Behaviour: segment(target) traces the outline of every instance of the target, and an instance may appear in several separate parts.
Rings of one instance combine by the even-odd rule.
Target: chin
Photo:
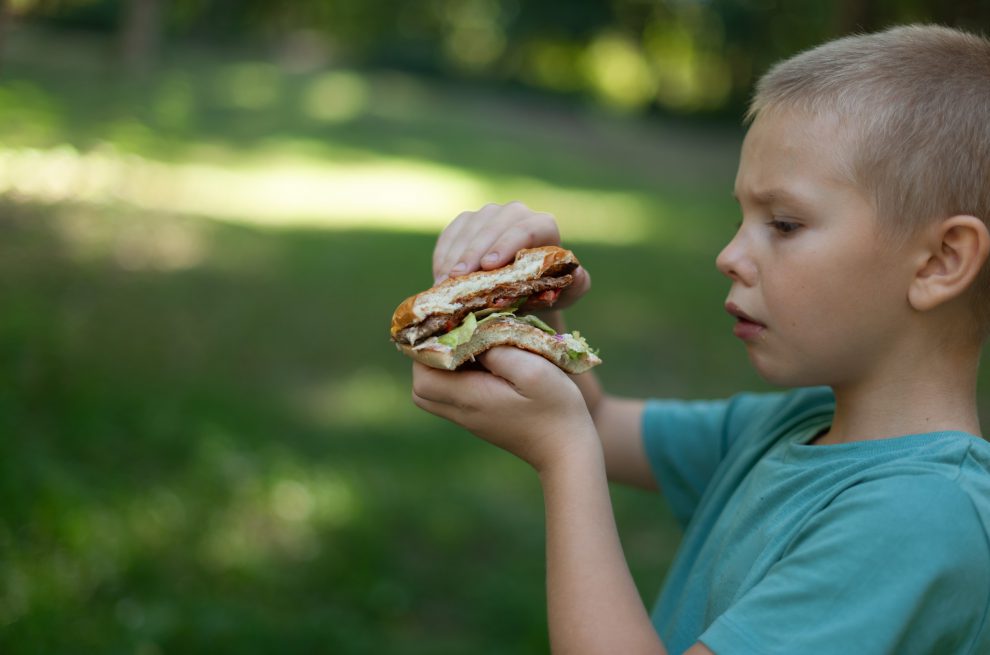
[[[827,376],[787,363],[775,362],[754,355],[750,351],[750,360],[758,375],[767,382],[775,386],[789,388],[805,387],[825,385]]]

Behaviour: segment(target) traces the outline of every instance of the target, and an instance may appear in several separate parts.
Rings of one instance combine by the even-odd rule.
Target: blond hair
[[[956,215],[974,215],[990,227],[990,39],[941,26],[913,25],[893,28],[879,33],[843,37],[799,54],[774,66],[758,83],[746,120],[754,120],[759,114],[780,109],[799,109],[815,115],[830,114],[850,119],[852,152],[849,164],[849,177],[873,199],[881,233],[891,238],[910,235],[931,222]],[[972,293],[981,337],[990,332],[990,266],[985,264]]]

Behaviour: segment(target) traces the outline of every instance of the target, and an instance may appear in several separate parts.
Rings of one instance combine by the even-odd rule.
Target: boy
[[[980,349],[990,328],[988,268],[990,204],[990,41],[945,28],[913,26],[831,42],[779,64],[759,82],[734,188],[743,216],[736,235],[717,258],[717,266],[731,281],[726,307],[757,371],[773,384],[799,388],[787,393],[739,396],[716,402],[639,401],[608,396],[590,373],[570,378],[538,356],[508,348],[493,349],[480,359],[487,371],[441,372],[414,364],[413,397],[418,406],[454,422],[531,463],[540,476],[546,502],[548,603],[551,645],[561,653],[990,653],[990,445],[980,437],[975,391]],[[687,531],[651,618],[643,607],[624,561],[611,512],[607,479],[664,491]],[[559,242],[554,219],[514,203],[460,215],[440,236],[433,260],[437,277],[503,265],[519,248]],[[587,291],[591,279],[582,270],[564,306]],[[559,312],[548,318],[562,329]]]

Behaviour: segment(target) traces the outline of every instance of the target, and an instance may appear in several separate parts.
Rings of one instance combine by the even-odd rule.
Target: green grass
[[[537,480],[525,465],[410,405],[408,364],[387,341],[388,318],[400,300],[428,285],[433,234],[363,229],[262,228],[117,204],[45,203],[0,197],[0,650],[6,653],[225,653],[284,652],[385,653],[546,653],[542,504]],[[441,85],[379,72],[364,73],[376,109],[331,126],[306,119],[293,100],[315,74],[277,74],[278,101],[259,109],[230,108],[215,85],[226,69],[245,62],[225,53],[178,53],[156,74],[141,82],[118,79],[98,42],[72,43],[74,57],[50,55],[51,38],[28,34],[12,40],[13,57],[0,84],[0,139],[5,147],[48,147],[68,143],[83,151],[101,142],[163,162],[238,162],[246,158],[307,156],[347,162],[399,156],[457,167],[494,186],[522,176],[565,187],[622,192],[672,210],[648,229],[651,239],[628,247],[583,241],[573,245],[594,278],[594,288],[569,318],[603,353],[600,377],[615,393],[717,397],[745,388],[761,388],[720,307],[728,284],[714,271],[713,259],[737,219],[728,192],[737,133],[631,121],[554,103]],[[615,507],[631,568],[647,603],[655,596],[680,537],[661,498],[615,487]],[[179,79],[192,100],[180,119],[162,108],[162,94]],[[198,256],[179,266],[162,254],[175,241],[195,244]]]
[[[414,283],[373,264],[390,260],[399,271],[421,269],[432,245],[429,237],[382,233],[269,231],[194,221],[208,236],[213,253],[202,266],[183,272],[123,271],[110,256],[69,256],[55,226],[78,209],[8,205],[2,207],[0,365],[8,373],[0,398],[0,471],[4,589],[4,652],[116,652],[156,643],[164,652],[307,651],[331,643],[335,652],[465,653],[485,644],[486,652],[545,652],[542,508],[537,481],[524,465],[432,417],[420,414],[408,403],[408,362],[395,353],[386,338],[389,313]],[[631,325],[598,318],[590,299],[590,311],[576,311],[575,320],[607,355],[602,377],[633,387],[635,379],[677,389],[671,368],[681,365],[650,338],[651,331],[677,332],[661,314]],[[648,600],[654,594],[679,538],[658,498],[616,489],[617,508],[634,570]],[[109,237],[140,224],[186,220],[107,213],[100,215]],[[652,272],[641,270],[617,299],[641,303]],[[587,247],[586,261],[603,269],[622,253]]]

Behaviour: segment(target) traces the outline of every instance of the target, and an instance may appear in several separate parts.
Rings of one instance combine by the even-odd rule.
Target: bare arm
[[[520,248],[560,244],[560,235],[554,218],[549,214],[532,211],[519,202],[505,205],[490,204],[475,212],[463,212],[440,234],[433,255],[433,275],[438,281],[452,274],[461,274],[480,269],[490,269],[509,263]],[[571,377],[581,391],[601,439],[609,480],[649,490],[658,489],[646,457],[642,442],[641,423],[644,401],[607,395],[592,372]],[[580,267],[573,272],[574,283],[564,290],[554,309],[562,309],[574,302],[590,289],[591,281],[586,270]],[[560,310],[540,314],[558,333],[566,331]]]
[[[650,467],[643,444],[641,423],[645,400],[618,397],[607,394],[593,371],[582,374],[571,377],[580,390],[593,420],[602,444],[608,480],[652,491],[658,491],[659,487]],[[565,332],[566,328],[562,313],[554,311],[540,315],[558,332]]]
[[[548,618],[552,653],[570,655],[611,653],[660,655],[667,652],[641,600],[627,565],[617,534],[600,451],[585,449],[572,455],[571,460],[540,473],[546,508]],[[715,655],[703,644],[697,641],[684,655]]]
[[[606,477],[604,449],[579,391],[564,373],[538,356],[513,348],[496,348],[480,356],[486,371],[446,372],[414,364],[413,399],[419,407],[460,424],[477,435],[527,461],[539,473],[546,507],[548,615],[553,653],[572,655],[609,653],[656,654],[666,653],[632,578],[617,534]],[[698,643],[687,652],[694,655],[708,652]]]
[[[450,420],[527,461],[540,475],[546,505],[548,611],[553,652],[560,654],[609,653],[666,653],[631,577],[617,533],[607,484],[607,479],[647,489],[657,489],[642,443],[641,421],[645,402],[606,395],[594,373],[569,376],[539,357],[515,348],[496,348],[481,356],[486,371],[443,372],[414,364],[413,399],[419,407]],[[554,217],[531,210],[516,202],[461,214],[443,232],[434,251],[433,270],[435,280],[480,269],[491,269],[508,263],[520,248],[561,243]],[[561,310],[578,299],[591,287],[590,276],[581,266],[555,306]],[[558,332],[565,332],[562,315],[557,310],[543,316]],[[704,645],[697,642],[686,655],[712,655]]]
[[[568,460],[540,473],[546,507],[548,616],[551,646],[553,653],[642,653],[659,654],[667,652],[654,628],[629,571],[617,533],[606,481],[601,449],[587,447],[571,453]]]

